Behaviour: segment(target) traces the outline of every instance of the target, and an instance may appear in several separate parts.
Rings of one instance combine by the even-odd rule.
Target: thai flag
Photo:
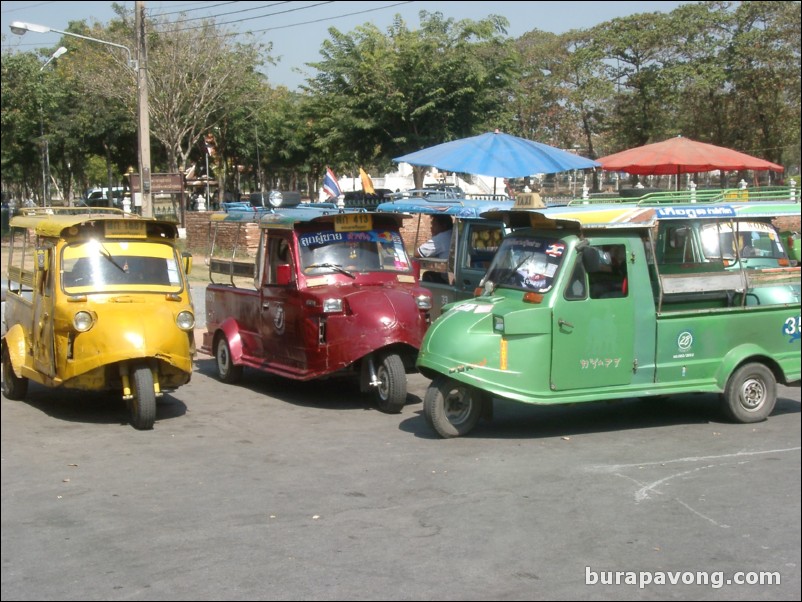
[[[331,168],[327,167],[326,173],[323,179],[323,188],[329,198],[337,198],[341,195],[341,191],[339,187],[337,178]]]

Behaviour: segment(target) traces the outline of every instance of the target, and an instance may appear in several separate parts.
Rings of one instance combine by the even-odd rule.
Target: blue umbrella
[[[518,178],[540,173],[555,173],[572,170],[600,167],[598,162],[540,143],[502,133],[497,131],[437,145],[392,159],[396,162],[404,162],[417,166],[431,166],[445,171],[504,178]]]

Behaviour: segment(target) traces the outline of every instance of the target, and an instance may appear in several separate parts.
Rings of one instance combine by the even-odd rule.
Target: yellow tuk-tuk
[[[190,381],[194,355],[194,311],[187,278],[192,257],[177,250],[177,227],[174,223],[139,217],[111,209],[30,209],[10,220],[10,245],[7,256],[6,295],[2,348],[3,392],[8,399],[25,399],[29,379],[45,386],[91,391],[120,390],[130,410],[130,421],[136,429],[152,429],[156,414],[156,398]]]

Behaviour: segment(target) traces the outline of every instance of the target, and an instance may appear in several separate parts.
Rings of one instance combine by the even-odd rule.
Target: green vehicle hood
[[[485,296],[450,304],[444,307],[448,310],[438,318],[426,333],[418,358],[418,367],[431,367],[439,372],[459,371],[466,366],[486,366],[492,369],[500,365],[501,334],[494,330],[494,319],[504,319],[504,337],[551,333],[551,308],[545,304],[538,305],[521,302],[522,291],[506,289],[493,296]]]

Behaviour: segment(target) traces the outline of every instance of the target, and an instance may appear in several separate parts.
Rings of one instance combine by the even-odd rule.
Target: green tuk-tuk
[[[700,392],[721,393],[725,412],[735,421],[746,423],[764,420],[774,409],[777,383],[789,384],[800,380],[800,267],[788,256],[777,232],[767,225],[778,215],[799,215],[799,202],[708,203],[704,204],[636,203],[565,207],[538,210],[490,212],[484,218],[501,220],[513,230],[503,240],[483,280],[481,296],[449,305],[428,331],[416,362],[420,371],[432,380],[424,401],[425,418],[441,437],[456,437],[470,432],[482,416],[492,417],[492,398],[547,405]],[[760,249],[746,258],[737,238],[746,231]],[[684,228],[682,253],[679,259],[672,258],[672,235],[678,235],[678,227]]]

